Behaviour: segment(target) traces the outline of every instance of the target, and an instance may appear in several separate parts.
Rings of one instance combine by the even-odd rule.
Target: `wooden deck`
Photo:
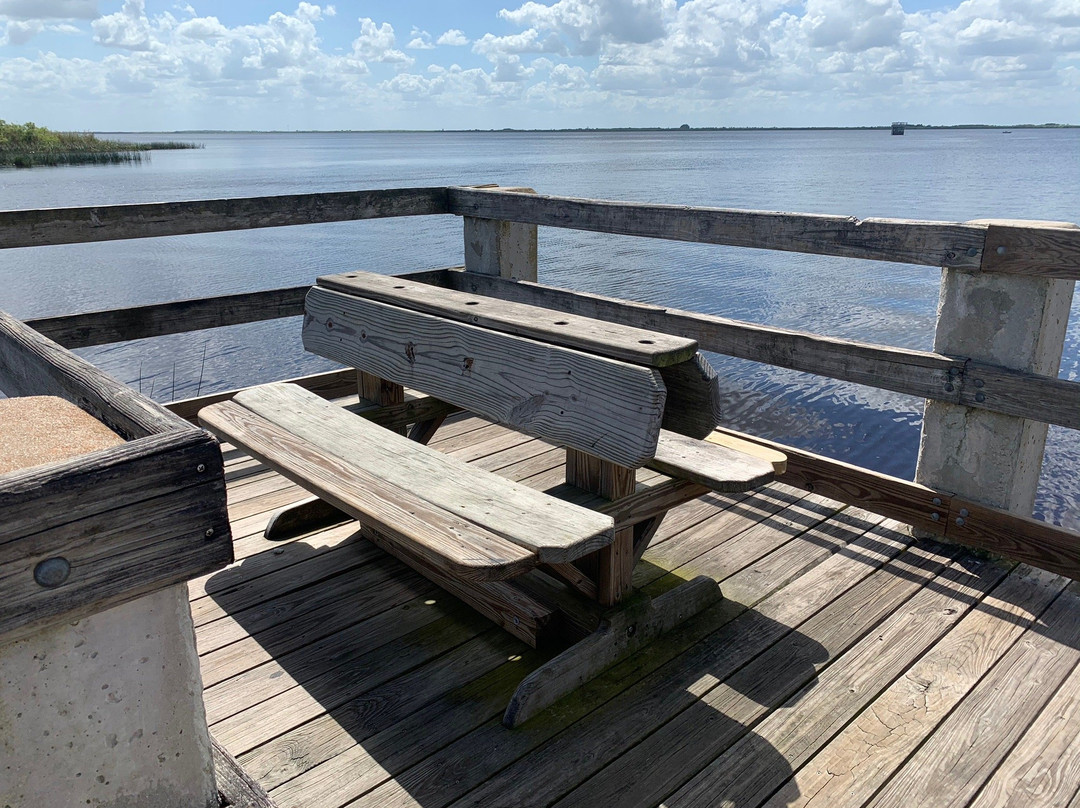
[[[932,543],[914,542],[879,517],[779,484],[747,495],[709,496],[671,512],[634,575],[638,586],[655,593],[702,573],[721,581],[725,600],[515,731],[504,730],[499,717],[518,680],[543,658],[359,537],[353,526],[334,528],[287,542],[269,543],[260,535],[270,511],[305,494],[236,451],[226,453],[236,564],[190,584],[211,731],[280,806],[653,806],[998,806],[1080,806],[1080,597],[1064,578],[1023,566],[1013,569]],[[446,423],[431,445],[514,479],[544,488],[562,481],[562,451],[470,417]]]

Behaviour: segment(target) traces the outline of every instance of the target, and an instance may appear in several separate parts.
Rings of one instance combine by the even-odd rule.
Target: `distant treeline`
[[[171,141],[138,143],[100,139],[88,132],[55,132],[28,122],[20,125],[0,120],[0,167],[28,168],[35,166],[47,166],[136,162],[142,160],[145,152],[153,150],[202,148],[201,144]]]

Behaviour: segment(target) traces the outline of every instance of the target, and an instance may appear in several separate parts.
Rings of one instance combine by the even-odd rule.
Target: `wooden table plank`
[[[541,563],[569,561],[611,543],[613,524],[611,518],[559,500],[480,469],[473,469],[464,463],[371,424],[301,389],[269,384],[240,393],[234,400],[263,418],[272,418],[286,430],[309,444],[377,472],[379,478],[394,486],[414,492],[418,498],[472,523],[478,524],[535,554]]]
[[[679,364],[692,358],[697,350],[696,340],[570,314],[564,314],[536,306],[466,293],[396,277],[364,272],[352,272],[317,278],[319,286],[412,310],[482,327],[651,367],[664,367]]]
[[[536,565],[536,554],[492,532],[418,497],[407,487],[382,478],[366,469],[325,451],[237,403],[244,393],[232,401],[213,405],[200,412],[200,420],[216,432],[222,433],[312,492],[361,521],[366,521],[412,549],[430,563],[462,578],[477,580],[496,580],[521,574]],[[373,427],[388,437],[399,437],[379,427]],[[342,416],[349,419],[356,417],[342,411]],[[322,404],[324,400],[303,391]]]

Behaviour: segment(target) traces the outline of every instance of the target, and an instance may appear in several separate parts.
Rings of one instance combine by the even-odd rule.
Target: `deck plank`
[[[866,802],[995,663],[1003,656],[1065,586],[1064,578],[1021,566],[991,593],[944,638],[926,656],[899,677],[854,720],[818,751],[766,804],[768,808],[820,808],[836,806],[858,806]]]

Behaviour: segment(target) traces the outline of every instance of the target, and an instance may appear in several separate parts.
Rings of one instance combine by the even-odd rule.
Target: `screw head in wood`
[[[970,514],[969,513],[968,509],[964,508],[962,508],[959,513],[961,517],[966,517]]]
[[[969,247],[966,254],[970,257],[975,257],[978,253],[978,249],[975,247]]]
[[[974,396],[975,401],[980,403],[984,402],[986,397],[984,393],[980,392]]]
[[[974,382],[973,383],[976,388],[982,388],[985,384],[984,380],[980,379],[976,379],[972,381]]]
[[[940,514],[934,511],[931,515],[931,519],[935,522],[940,520]]]
[[[196,468],[197,473],[204,473],[206,469],[206,468],[205,464],[198,464]]]
[[[944,387],[945,392],[950,392],[950,393],[954,391],[954,385],[950,384],[946,384]]]
[[[962,518],[957,518],[955,523],[959,526],[963,526],[965,524],[965,520]]]
[[[35,566],[33,574],[36,583],[45,588],[53,588],[61,585],[66,581],[70,573],[70,563],[63,557],[54,557],[40,562]]]
[[[208,539],[212,538],[214,536],[215,532],[213,528],[208,528],[205,532],[204,536]]]
[[[941,498],[935,496],[932,500],[932,504],[935,506],[941,506],[942,502]]]
[[[1006,252],[1006,247],[1004,246],[998,246],[996,249],[996,253],[999,255],[1004,255]]]

